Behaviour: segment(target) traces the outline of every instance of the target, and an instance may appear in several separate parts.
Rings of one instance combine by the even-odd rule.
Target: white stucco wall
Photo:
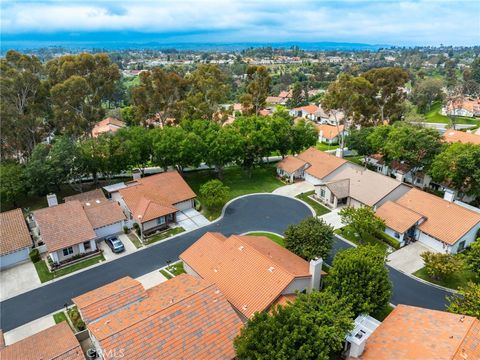
[[[394,239],[398,241],[401,245],[402,247],[404,244],[404,233],[398,233],[400,236],[398,239],[395,235],[397,232],[394,230],[388,227],[386,227],[384,231],[386,234],[390,236]]]
[[[292,281],[282,292],[281,294],[292,294],[296,292],[297,291],[301,292],[305,290],[307,290],[307,291],[311,289],[311,277],[307,277],[303,278],[297,278]]]
[[[458,241],[452,246],[450,247],[449,251],[452,253],[457,253],[459,244],[463,241],[465,241],[465,247],[469,246],[470,244],[476,240],[476,235],[480,228],[480,223],[479,223],[475,226],[468,232]]]
[[[306,172],[305,172],[304,176],[305,180],[313,185],[318,185],[322,183],[323,182],[319,179],[311,175]]]

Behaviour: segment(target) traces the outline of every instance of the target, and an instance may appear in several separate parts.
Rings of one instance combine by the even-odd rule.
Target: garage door
[[[305,173],[304,176],[305,180],[313,185],[316,185],[321,184],[321,180],[307,173]]]
[[[98,238],[103,238],[110,235],[114,235],[123,232],[123,222],[118,222],[107,226],[95,229],[95,232]]]
[[[189,209],[193,207],[193,200],[189,200],[175,204],[175,207],[179,210],[181,211]]]
[[[0,259],[0,269],[4,269],[15,265],[22,262],[29,260],[29,255],[30,249],[26,248],[21,250],[1,256]]]

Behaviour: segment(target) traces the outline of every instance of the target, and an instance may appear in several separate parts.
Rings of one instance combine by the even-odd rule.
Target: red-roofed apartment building
[[[118,201],[128,218],[128,225],[130,226],[136,223],[140,226],[142,236],[160,229],[166,228],[170,224],[175,223],[178,212],[193,208],[196,195],[182,177],[177,171],[170,171],[142,178],[126,183],[119,184],[113,188],[109,191],[113,200]]]
[[[320,288],[322,260],[320,259],[308,262],[264,236],[243,236],[233,235],[228,238],[219,233],[207,233],[180,255],[187,273],[204,279],[215,284],[245,321],[250,318],[257,312],[267,311],[277,304],[283,304],[297,292]]]
[[[76,304],[89,332],[92,341],[100,355],[105,359],[201,359],[235,359],[233,343],[243,324],[239,317],[216,286],[209,282],[186,274],[182,274],[147,290],[136,280],[126,277],[75,298],[71,300]]]

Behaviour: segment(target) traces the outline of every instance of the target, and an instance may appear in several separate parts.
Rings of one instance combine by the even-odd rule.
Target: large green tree
[[[228,199],[229,193],[229,188],[223,184],[219,179],[213,179],[203,184],[200,188],[200,192],[202,203],[208,208],[213,209],[217,209],[224,205]]]
[[[238,359],[293,360],[299,360],[318,359],[327,360],[335,353],[341,351],[345,337],[353,327],[353,314],[348,303],[345,299],[339,298],[327,291],[317,292],[315,291],[309,294],[299,294],[296,300],[291,304],[275,308],[270,315],[266,312],[256,313],[252,319],[243,327],[240,334],[234,341],[234,345]]]
[[[346,225],[351,228],[358,237],[360,241],[364,242],[365,237],[370,235],[371,236],[383,231],[385,228],[385,224],[383,220],[376,216],[374,210],[369,207],[361,207],[357,208],[351,207],[346,207],[341,209],[339,213],[342,223]]]
[[[469,246],[468,251],[465,252],[465,262],[468,267],[480,278],[480,237]]]
[[[425,270],[430,277],[434,279],[443,279],[455,272],[456,272],[463,268],[464,264],[461,258],[455,254],[441,253],[427,251],[421,254],[421,258],[422,258],[425,266]]]
[[[453,143],[447,147],[444,151],[437,155],[433,161],[430,170],[430,174],[435,181],[451,184],[456,189],[467,195],[471,195],[480,196],[480,145],[476,145],[469,143]]]
[[[255,114],[258,115],[259,111],[265,106],[267,97],[269,92],[270,82],[270,75],[267,68],[264,66],[249,66],[247,70],[247,83],[246,88],[247,94],[251,95],[251,101]]]
[[[351,248],[340,252],[335,256],[332,267],[327,278],[327,289],[333,292],[340,298],[345,299],[352,305],[352,309],[356,315],[363,313],[372,313],[385,307],[389,302],[392,292],[392,285],[389,279],[387,268],[385,266],[385,259],[386,255],[383,249],[377,246],[360,246],[355,248]]]
[[[427,78],[422,80],[413,88],[412,95],[412,99],[413,103],[417,106],[419,111],[423,113],[430,111],[432,104],[436,101],[442,101],[445,95],[443,90],[444,84],[441,79],[433,78]]]
[[[314,217],[310,217],[297,224],[290,225],[285,231],[285,244],[286,248],[301,257],[307,260],[311,260],[317,258],[321,258],[326,259],[330,252],[333,246],[333,227],[326,223],[321,219]]]
[[[24,167],[18,163],[12,162],[4,162],[0,164],[0,197],[2,205],[9,204],[13,205],[13,207],[17,207],[17,201],[20,196],[25,193],[26,188],[25,179]]]
[[[359,129],[352,129],[348,135],[346,139],[346,144],[349,148],[357,151],[358,155],[364,156],[364,162],[366,165],[366,159],[375,152],[371,142],[369,141],[369,137],[375,128],[371,127],[363,127]]]
[[[453,313],[465,315],[469,316],[473,316],[480,320],[480,285],[473,282],[469,282],[466,286],[460,288],[458,293],[448,298],[449,300],[448,311]]]

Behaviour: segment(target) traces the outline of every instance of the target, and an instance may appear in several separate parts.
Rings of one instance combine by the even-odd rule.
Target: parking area
[[[41,284],[34,265],[31,261],[26,262],[0,272],[0,300],[2,301],[6,299],[37,287]]]
[[[388,264],[394,268],[407,274],[411,274],[425,266],[423,260],[420,255],[424,252],[428,251],[437,252],[417,241],[402,248],[392,253],[388,256]]]
[[[182,227],[187,231],[194,230],[200,227],[210,224],[210,222],[199,212],[192,208],[193,209],[188,209],[177,213],[177,221],[178,225]]]
[[[121,253],[113,253],[112,251],[105,241],[102,240],[98,245],[99,249],[103,250],[103,254],[106,260],[106,261],[110,261],[126,255],[138,250],[135,246],[128,237],[128,236],[124,234],[119,234],[121,235],[118,235],[119,240],[121,240],[125,247],[125,251]]]

